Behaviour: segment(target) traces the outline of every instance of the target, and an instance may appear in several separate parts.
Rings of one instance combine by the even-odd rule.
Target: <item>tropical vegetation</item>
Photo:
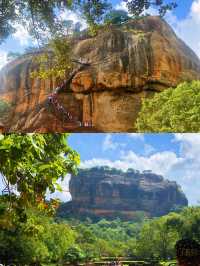
[[[138,132],[200,132],[200,81],[194,81],[190,82],[185,82],[180,84],[175,88],[170,88],[163,91],[164,92],[157,93],[151,98],[143,99],[141,111],[139,113],[136,125]]]

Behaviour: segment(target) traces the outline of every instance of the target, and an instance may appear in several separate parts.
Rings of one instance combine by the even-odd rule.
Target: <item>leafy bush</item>
[[[85,255],[83,251],[77,246],[73,246],[69,248],[66,252],[64,258],[66,261],[71,263],[76,264],[79,262],[84,261],[85,257]]]
[[[151,99],[144,99],[142,104],[142,108],[140,112],[136,123],[136,127],[139,132],[200,132],[200,81],[193,81],[191,82],[185,82],[179,85],[175,88],[170,88],[160,93],[158,93]]]
[[[0,215],[0,263],[3,263],[7,265],[11,263],[15,263],[18,265],[28,265],[35,264],[39,265],[42,263],[57,262],[62,260],[66,251],[74,244],[75,238],[75,234],[69,225],[62,223],[55,223],[52,217],[45,215],[43,211],[40,212],[35,209],[30,209],[26,211],[27,220],[23,222],[20,221],[17,213],[12,212],[12,215],[8,215],[8,211],[4,215]],[[0,198],[0,206],[6,202],[0,196]],[[12,225],[10,223],[12,219]]]

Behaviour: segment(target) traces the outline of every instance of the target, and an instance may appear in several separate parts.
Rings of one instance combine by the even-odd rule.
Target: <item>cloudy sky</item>
[[[200,0],[177,0],[179,7],[174,11],[167,14],[166,19],[176,32],[197,54],[200,58]],[[0,68],[7,63],[7,53],[11,51],[16,52],[23,52],[26,47],[33,45],[32,41],[28,33],[22,25],[18,25],[18,29],[16,33],[11,37],[3,44],[0,47]],[[71,19],[75,21],[75,22],[80,21],[84,24],[84,20],[80,20],[80,16],[78,16],[74,13],[70,12],[61,13],[61,17],[65,19]],[[113,6],[118,9],[126,9],[125,4],[119,0],[112,0]],[[152,11],[153,15],[156,12]]]
[[[142,171],[145,170],[151,170],[155,173],[163,175],[167,179],[175,181],[181,186],[189,201],[190,205],[200,205],[200,195],[199,191],[200,185],[200,134],[130,134],[85,134],[81,134],[71,134],[68,140],[70,146],[80,154],[81,158],[81,167],[84,168],[106,165],[124,170],[131,168]],[[68,201],[71,197],[68,191],[68,185],[70,176],[66,176],[65,180],[61,183],[64,191],[62,193],[56,192],[53,197],[59,198],[63,201]],[[1,179],[0,180],[0,191],[3,187]]]
[[[124,170],[131,168],[136,169],[141,171],[146,170],[151,170],[158,174],[162,174],[166,179],[173,180],[180,184],[188,199],[191,205],[196,205],[200,200],[200,195],[199,191],[200,183],[200,134],[72,134],[69,138],[69,143],[74,149],[80,153],[81,159],[81,167],[89,167],[106,165]],[[65,193],[57,193],[56,195],[66,202],[70,197],[69,193],[63,192]],[[63,184],[65,190],[68,190],[68,185],[69,177],[67,177]]]

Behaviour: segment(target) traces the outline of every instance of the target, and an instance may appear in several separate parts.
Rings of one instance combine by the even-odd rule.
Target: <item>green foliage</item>
[[[0,100],[0,119],[2,120],[6,118],[11,107],[10,104],[3,100]]]
[[[6,264],[10,262],[14,263],[18,263],[20,265],[29,265],[35,263],[42,264],[40,263],[56,262],[61,261],[64,257],[64,255],[69,247],[74,244],[75,239],[76,235],[71,228],[67,224],[61,223],[55,223],[53,219],[34,209],[30,209],[26,212],[27,218],[27,222],[21,222],[16,219],[17,215],[13,213],[12,217],[8,217],[12,220],[13,226],[9,228],[4,226],[4,221],[5,217],[0,214],[0,263],[4,263]],[[0,202],[0,206],[2,205]]]
[[[42,201],[48,188],[51,193],[55,192],[59,179],[63,179],[67,173],[75,173],[80,160],[78,155],[75,151],[71,149],[67,143],[67,134],[12,134],[8,134],[6,135],[0,135],[0,173],[3,175],[5,183],[10,186],[15,186],[20,195],[18,196],[18,200],[22,205],[30,203],[43,203]],[[16,199],[14,201],[16,204]]]
[[[83,251],[77,246],[73,246],[68,249],[67,250],[65,254],[64,259],[68,262],[73,263],[71,264],[75,265],[79,262],[80,262],[84,261],[85,257],[85,255]]]
[[[200,115],[199,117],[200,109],[200,81],[193,81],[191,82],[186,82],[179,85],[175,88],[170,88],[160,93],[155,94],[155,96],[151,99],[144,99],[142,104],[142,108],[139,114],[136,125],[138,131],[141,132],[200,132]]]
[[[0,43],[6,39],[11,33],[15,32],[17,28],[17,24],[19,23],[23,24],[36,39],[43,39],[44,32],[51,29],[51,32],[58,30],[59,25],[58,21],[56,17],[56,8],[60,9],[64,8],[68,8],[72,5],[71,1],[55,0],[57,1],[51,0],[46,1],[36,0],[35,1],[29,0],[2,0],[0,3]]]
[[[80,11],[87,22],[89,26],[89,27],[93,28],[93,27],[97,26],[103,22],[104,17],[108,10],[109,11],[111,7],[111,5],[106,1],[108,0],[91,0],[93,1],[87,0],[82,0],[84,1],[80,1]]]
[[[103,20],[104,14],[109,9],[110,5],[106,0],[73,0],[75,1],[69,0],[50,0],[46,1],[40,0],[2,0],[0,3],[0,43],[4,41],[8,36],[17,30],[17,25],[22,24],[26,27],[31,35],[37,40],[39,44],[49,38],[60,32],[62,32],[64,24],[63,23],[59,16],[59,11],[63,11],[67,9],[72,9],[76,11],[79,10],[81,15],[85,18],[89,26],[93,27],[95,25],[99,24]]]
[[[43,53],[36,58],[36,62],[39,66],[39,69],[34,71],[31,76],[34,77],[38,77],[41,79],[46,79],[51,77],[64,79],[62,78],[64,78],[69,74],[72,68],[72,62],[71,58],[72,54],[71,53],[71,49],[69,41],[63,36],[58,36],[56,37],[50,41],[47,47],[46,52]]]
[[[130,18],[127,12],[123,10],[112,10],[107,14],[106,15],[104,19],[104,23],[107,24],[112,24],[119,25],[129,20]]]
[[[29,209],[26,213],[27,221],[21,221],[17,213],[8,214],[7,209],[5,205],[10,203],[0,196],[0,263],[6,263],[11,259],[12,262],[16,262],[22,265],[34,263],[61,263],[62,265],[67,262],[75,265],[82,262],[100,260],[103,256],[112,259],[119,257],[127,257],[129,261],[142,261],[147,262],[158,261],[171,261],[175,259],[175,244],[177,240],[185,238],[194,239],[200,243],[200,207],[192,207],[186,208],[178,213],[171,213],[162,217],[136,222],[125,222],[118,219],[113,221],[102,220],[97,223],[93,223],[90,221],[81,222],[77,220],[65,221],[54,220],[37,209]],[[169,265],[163,262],[162,265]]]
[[[175,244],[178,239],[178,234],[175,230],[170,230],[167,225],[165,219],[165,217],[149,222],[145,223],[145,224],[142,229],[139,236],[139,240],[137,244],[137,253],[140,258],[159,258],[166,259],[169,257],[171,258],[175,256],[174,248]]]
[[[167,11],[170,11],[177,7],[177,1],[173,0],[174,1],[162,0],[130,0],[132,1],[122,0],[127,3],[127,6],[130,13],[135,17],[139,17],[143,15],[145,11],[149,11],[147,10],[152,7],[152,8],[157,9],[161,17],[165,15]]]
[[[161,217],[147,220],[144,218],[143,220],[136,222],[131,221],[129,222],[124,222],[119,220],[109,221],[103,219],[96,223],[92,223],[90,220],[83,223],[72,221],[71,223],[77,233],[76,243],[86,255],[87,250],[90,250],[90,254],[93,254],[93,258],[110,257],[128,257],[135,258],[135,260],[144,260],[146,261],[175,259],[175,244],[177,240],[184,238],[191,238],[200,242],[200,230],[199,232],[200,224],[200,207],[190,207],[184,209],[178,213],[173,212]]]

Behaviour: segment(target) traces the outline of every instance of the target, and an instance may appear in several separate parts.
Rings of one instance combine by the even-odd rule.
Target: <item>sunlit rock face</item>
[[[80,170],[78,175],[71,178],[69,187],[72,198],[70,202],[63,204],[59,211],[60,215],[69,217],[71,216],[99,218],[109,218],[114,219],[118,217],[128,220],[134,218],[138,213],[138,211],[144,212],[148,216],[159,216],[167,214],[172,210],[178,207],[187,206],[188,202],[186,197],[177,183],[166,179],[149,171],[141,172],[129,169],[126,173],[116,169],[111,169],[104,167],[99,168],[95,167],[95,168]]]
[[[86,121],[92,121],[95,131],[105,132],[120,132],[135,131],[134,124],[141,106],[141,99],[166,89],[171,86],[175,86],[181,82],[191,80],[200,79],[200,61],[191,49],[182,41],[178,38],[170,27],[165,21],[158,17],[147,17],[136,21],[132,21],[120,26],[113,26],[99,31],[98,35],[92,38],[88,37],[83,38],[74,42],[73,50],[74,58],[79,59],[86,59],[90,62],[90,66],[76,74],[71,83],[70,89],[66,93],[62,93],[59,97],[62,105],[70,111],[74,113],[77,120]],[[46,103],[47,95],[55,88],[58,83],[54,78],[43,81],[36,78],[31,78],[31,74],[35,68],[34,58],[37,55],[28,55],[9,64],[1,71],[0,78],[0,98],[5,100],[12,104],[12,106],[9,117],[5,123],[6,131],[30,132],[34,131],[39,132],[63,132],[69,130],[70,126],[64,123],[60,118],[49,112]],[[70,130],[74,131],[73,124]]]

